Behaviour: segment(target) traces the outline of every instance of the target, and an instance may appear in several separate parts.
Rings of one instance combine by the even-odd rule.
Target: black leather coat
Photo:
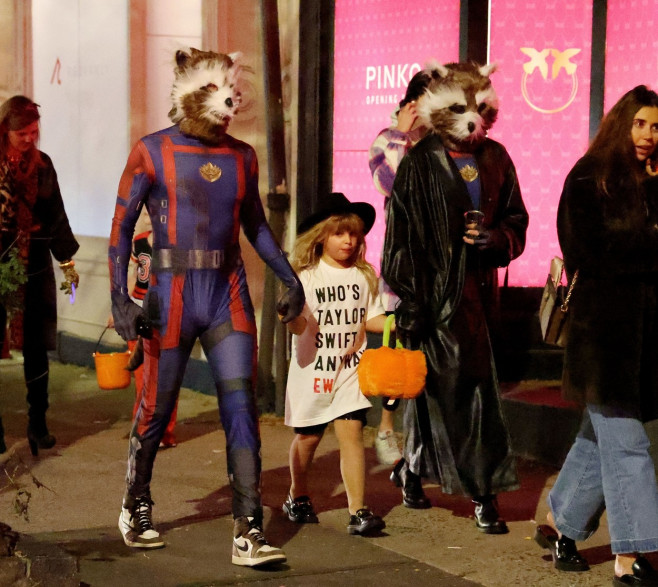
[[[464,181],[438,136],[430,134],[418,143],[402,161],[396,175],[387,214],[387,228],[382,259],[382,276],[401,300],[396,312],[397,326],[407,346],[419,346],[425,353],[428,365],[427,389],[416,399],[407,402],[404,415],[405,439],[404,456],[413,472],[441,484],[443,492],[477,496],[518,488],[518,481],[501,408],[487,321],[495,311],[497,296],[497,268],[506,265],[523,252],[528,219],[512,161],[502,145],[487,139],[475,153],[482,189],[481,208],[485,215],[484,225],[491,235],[484,249],[463,243],[465,211],[473,207]]]

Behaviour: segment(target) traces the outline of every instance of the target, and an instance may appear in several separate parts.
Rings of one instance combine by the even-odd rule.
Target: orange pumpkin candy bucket
[[[383,333],[382,347],[375,349],[365,349],[358,366],[358,377],[361,390],[364,395],[368,397],[380,396],[403,399],[412,399],[418,396],[424,389],[427,370],[425,355],[422,351],[404,349],[398,339],[395,349],[389,347],[390,331],[395,315],[390,315],[386,320]]]
[[[94,359],[98,384],[99,388],[104,390],[123,389],[129,386],[131,381],[131,372],[126,369],[131,355],[130,351],[103,353],[99,352],[100,341],[107,330],[107,326],[103,331],[97,343],[95,352],[92,355]]]

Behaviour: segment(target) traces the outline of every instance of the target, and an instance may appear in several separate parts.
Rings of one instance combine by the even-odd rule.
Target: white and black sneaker
[[[269,564],[282,563],[286,561],[286,555],[281,549],[271,546],[264,537],[262,529],[255,521],[252,517],[242,516],[234,519],[234,536],[232,550],[232,563],[236,565],[252,567]]]
[[[153,503],[150,496],[145,496],[132,500],[124,501],[118,524],[120,530],[126,545],[131,547],[140,548],[160,548],[164,546],[164,542],[161,538],[159,533],[154,529],[151,518],[152,514],[152,507]]]
[[[379,431],[376,436],[374,442],[377,458],[380,464],[385,465],[395,465],[402,457],[402,455],[398,445],[395,433],[391,430],[387,430],[384,432]]]

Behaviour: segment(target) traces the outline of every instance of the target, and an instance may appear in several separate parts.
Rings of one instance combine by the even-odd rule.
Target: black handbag
[[[555,257],[551,262],[551,270],[547,278],[540,305],[539,316],[542,338],[545,343],[560,347],[566,346],[568,331],[569,318],[568,307],[570,298],[578,276],[577,270],[568,286],[562,284],[562,277],[564,273],[564,264],[562,259]]]

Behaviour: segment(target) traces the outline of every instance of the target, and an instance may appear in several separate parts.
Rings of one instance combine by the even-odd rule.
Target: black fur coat
[[[404,415],[405,443],[404,456],[413,472],[441,484],[443,492],[475,496],[515,489],[518,483],[500,403],[487,321],[497,296],[497,268],[506,265],[523,252],[528,219],[512,161],[502,145],[487,139],[475,153],[482,189],[481,199],[485,226],[492,236],[485,250],[463,243],[464,212],[473,207],[464,181],[438,135],[429,134],[408,152],[397,172],[387,213],[387,228],[382,259],[382,277],[401,300],[396,312],[397,326],[412,335],[405,337],[408,345],[420,347],[426,355],[428,370],[426,390],[416,399],[407,402]]]
[[[645,421],[658,418],[658,230],[656,208],[657,178],[646,179],[642,193],[633,198],[634,189],[623,184],[623,173],[617,185],[609,187],[610,195],[604,196],[597,188],[593,173],[597,163],[586,156],[576,164],[566,179],[558,210],[558,234],[568,274],[580,270],[570,303],[571,321],[564,365],[563,394],[566,399],[583,403],[620,406],[632,410]]]

